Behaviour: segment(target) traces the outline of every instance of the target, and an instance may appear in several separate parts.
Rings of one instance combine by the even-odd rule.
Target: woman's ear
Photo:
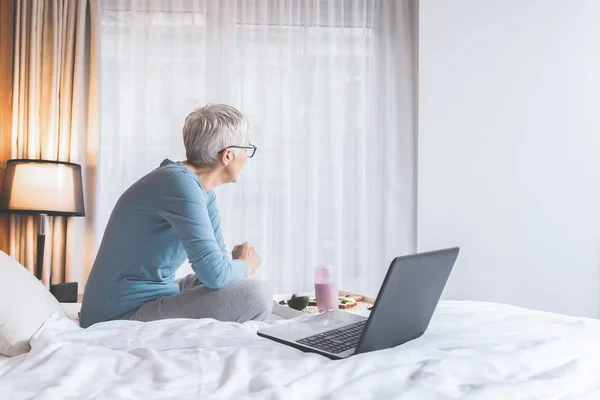
[[[221,154],[221,161],[223,165],[227,166],[233,159],[234,158],[232,149],[227,148],[229,149],[225,149]]]

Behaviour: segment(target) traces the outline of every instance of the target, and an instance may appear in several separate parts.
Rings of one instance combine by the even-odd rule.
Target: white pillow
[[[14,259],[0,250],[0,355],[13,356],[28,352],[30,348],[29,342],[34,333],[41,327],[46,320],[56,312],[64,314],[64,310],[54,297],[36,277]]]

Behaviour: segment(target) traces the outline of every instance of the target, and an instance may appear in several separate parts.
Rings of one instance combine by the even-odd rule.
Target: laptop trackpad
[[[347,319],[343,319],[339,314],[327,312],[327,313],[318,314],[306,319],[298,321],[298,322],[309,325],[313,328],[321,328],[334,329],[337,327],[348,323]]]

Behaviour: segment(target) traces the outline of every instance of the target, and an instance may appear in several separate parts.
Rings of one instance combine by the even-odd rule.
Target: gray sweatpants
[[[263,321],[271,312],[273,303],[272,295],[268,286],[265,282],[253,279],[240,279],[221,289],[211,289],[202,284],[197,278],[195,274],[191,274],[177,281],[180,289],[180,293],[155,300],[144,304],[134,312],[130,319],[145,322],[155,320],[173,318],[213,318],[220,321],[226,321],[243,322],[251,320]]]

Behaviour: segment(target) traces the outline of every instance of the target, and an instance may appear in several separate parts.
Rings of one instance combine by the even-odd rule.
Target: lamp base
[[[50,286],[50,291],[59,302],[64,303],[77,303],[78,299],[78,282],[68,282],[66,283],[55,284]]]
[[[44,254],[45,238],[45,234],[38,234],[37,239],[37,251],[36,256],[35,275],[38,280],[42,281],[43,266]]]
[[[47,215],[42,213],[39,217],[39,232],[37,238],[37,248],[36,259],[35,274],[38,279],[42,281],[43,268],[44,254],[45,241],[45,237],[47,222]],[[51,279],[51,272],[50,274],[50,281]],[[51,284],[51,281],[48,283]]]

